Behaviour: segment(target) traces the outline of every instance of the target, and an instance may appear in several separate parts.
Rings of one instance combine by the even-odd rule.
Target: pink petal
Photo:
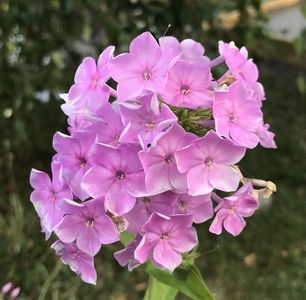
[[[91,256],[95,256],[99,251],[101,247],[101,243],[100,243],[98,234],[97,233],[93,227],[86,227],[84,226],[77,236],[77,245],[81,250],[85,252]]]
[[[254,133],[248,132],[244,130],[237,125],[232,125],[230,131],[231,138],[239,145],[247,147],[251,149],[255,148],[259,141],[259,137]]]
[[[119,240],[118,232],[114,224],[110,218],[106,215],[102,215],[97,218],[95,218],[95,229],[99,238],[100,243],[105,244],[110,244],[115,242]]]
[[[122,158],[121,154],[119,150],[104,144],[95,144],[92,148],[89,155],[89,159],[92,164],[98,165],[107,169],[110,171],[111,170],[120,168],[122,163]]]
[[[79,216],[75,215],[66,215],[62,220],[56,227],[54,230],[56,234],[60,239],[62,241],[65,243],[70,243],[74,241],[77,237],[82,228],[82,221]]]
[[[85,282],[95,285],[96,283],[97,278],[97,274],[95,268],[94,269],[93,259],[87,259],[81,258],[83,259],[79,259],[76,263],[76,269],[77,273],[80,273],[81,279]]]
[[[106,168],[98,166],[95,166],[90,169],[85,175],[82,180],[81,185],[82,189],[87,192],[90,196],[94,198],[98,198],[105,195],[107,192],[109,188],[115,181],[115,174],[114,174]]]
[[[98,68],[100,68],[106,64],[112,59],[114,51],[115,51],[115,47],[113,46],[108,46],[100,55],[98,61]]]
[[[169,182],[172,187],[173,188],[177,190],[182,192],[186,192],[188,188],[187,182],[187,178],[186,174],[180,174],[178,170],[176,164],[173,163],[169,166],[168,171],[169,177]]]
[[[128,100],[136,97],[140,95],[143,91],[146,83],[144,79],[141,78],[139,73],[139,75],[137,78],[133,78],[125,79],[125,80],[118,83],[117,91],[118,93],[118,98],[121,100]]]
[[[175,153],[175,157],[177,164],[178,169],[180,173],[185,173],[192,168],[199,165],[203,163],[203,159],[204,155],[203,154],[198,148],[193,145],[191,145],[187,147],[180,150]]]
[[[222,230],[222,227],[224,219],[227,215],[228,213],[227,209],[220,209],[220,211],[218,211],[212,223],[209,228],[209,230],[210,232],[218,235],[221,234]]]
[[[134,207],[136,200],[136,198],[128,193],[125,183],[118,182],[114,182],[110,187],[105,196],[105,208],[112,213],[120,216],[128,212]]]
[[[186,228],[183,230],[177,230],[170,233],[167,242],[168,242],[170,247],[175,250],[182,253],[188,252],[192,250],[198,243],[197,233],[195,228],[191,227],[192,228]]]
[[[224,227],[228,232],[234,236],[235,236],[239,235],[245,226],[246,224],[243,218],[240,217],[234,213],[230,213],[232,214],[228,214],[224,220]]]
[[[168,164],[163,161],[158,163],[157,163],[148,168],[145,179],[146,186],[148,193],[154,194],[158,194],[172,189],[172,187],[169,181],[169,170],[168,172],[169,167]]]
[[[135,79],[139,77],[142,70],[140,66],[138,64],[137,59],[138,58],[133,55],[125,53],[115,57],[108,65],[111,77],[118,82],[125,80]]]
[[[208,168],[208,180],[211,185],[215,188],[220,190],[228,192],[237,190],[241,176],[239,172],[233,168],[233,167],[216,163],[215,162],[209,170]]]
[[[157,235],[148,233],[144,235],[136,249],[134,255],[135,259],[139,261],[141,263],[143,263],[151,256],[153,248],[156,244],[158,242],[159,238]]]
[[[206,194],[210,193],[213,189],[213,187],[210,183],[208,179],[208,173],[207,168],[203,165],[196,166],[191,169],[187,174],[187,179],[189,192],[188,193],[193,196],[203,195]]]
[[[160,241],[155,247],[153,251],[153,259],[159,264],[166,268],[172,272],[175,268],[181,264],[182,260],[182,258],[180,254],[173,250],[167,242]]]
[[[159,46],[157,42],[150,32],[144,32],[132,40],[129,47],[130,53],[136,56],[143,56],[144,54],[148,57],[151,57],[153,60],[156,55],[156,53],[159,49]]]
[[[51,181],[48,175],[48,174],[45,173],[41,171],[34,169],[31,170],[30,179],[30,183],[33,189],[41,189],[50,190],[51,186]]]
[[[81,64],[78,68],[75,75],[75,83],[85,83],[89,82],[96,76],[97,70],[96,64],[95,60],[91,57],[87,57],[85,58],[84,58]]]

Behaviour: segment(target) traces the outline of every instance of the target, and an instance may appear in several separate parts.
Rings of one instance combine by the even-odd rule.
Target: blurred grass
[[[34,210],[29,200],[30,190],[28,179],[31,167],[48,171],[52,153],[52,135],[57,130],[66,131],[65,117],[59,108],[61,103],[55,96],[56,92],[67,90],[73,79],[73,72],[82,56],[95,53],[110,41],[123,45],[142,30],[149,29],[158,35],[162,34],[169,23],[173,25],[172,33],[181,38],[191,36],[205,43],[208,55],[215,54],[216,40],[233,34],[238,45],[252,45],[256,51],[256,39],[258,28],[251,22],[240,22],[236,32],[224,33],[218,26],[217,11],[227,7],[238,8],[243,11],[246,4],[259,5],[260,0],[214,1],[177,1],[158,0],[120,1],[100,1],[48,0],[46,5],[39,1],[13,1],[3,0],[0,4],[0,85],[0,136],[0,284],[10,281],[22,288],[20,300],[48,299],[55,300],[81,299],[132,300],[141,299],[146,285],[146,276],[140,268],[131,273],[117,265],[111,254],[119,245],[104,247],[96,259],[98,282],[96,287],[84,284],[67,266],[62,265],[49,247],[52,241],[45,242]],[[265,116],[276,136],[278,147],[276,151],[260,148],[248,152],[242,166],[248,176],[272,180],[277,184],[278,190],[271,203],[267,204],[250,219],[244,232],[236,239],[224,233],[220,238],[207,232],[208,224],[199,226],[200,249],[203,254],[198,260],[207,283],[216,294],[218,300],[304,300],[306,292],[306,122],[306,98],[296,89],[296,79],[305,74],[302,70],[304,66],[296,64],[294,68],[279,61],[271,61],[271,54],[269,60],[257,59],[261,76],[260,80],[266,88],[267,100],[264,105]],[[50,101],[43,102],[35,99],[34,93],[45,89],[50,92]],[[19,52],[19,58],[11,65],[12,56]],[[280,48],[276,47],[269,52],[281,53]],[[25,42],[19,42],[21,33],[26,37]],[[76,47],[81,44],[86,48]],[[269,40],[263,41],[270,45]]]

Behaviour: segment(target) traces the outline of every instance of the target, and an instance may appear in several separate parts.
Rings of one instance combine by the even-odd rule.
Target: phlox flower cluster
[[[130,270],[150,260],[156,267],[172,271],[182,263],[183,255],[198,246],[198,237],[194,225],[210,221],[210,233],[219,234],[224,230],[235,236],[241,233],[246,224],[244,219],[250,217],[258,207],[257,194],[250,181],[244,180],[237,165],[248,150],[260,144],[264,147],[275,148],[274,135],[264,121],[261,109],[265,97],[263,87],[258,81],[258,69],[245,48],[238,49],[233,43],[219,42],[219,56],[212,60],[207,57],[203,46],[190,38],[180,42],[172,36],[161,37],[158,42],[149,32],[144,32],[131,41],[128,52],[114,56],[114,47],[110,46],[103,51],[96,62],[94,58],[86,57],[76,71],[74,82],[68,93],[60,95],[65,101],[61,108],[68,117],[68,133],[56,132],[53,139],[53,147],[57,153],[52,158],[50,178],[46,173],[33,169],[29,178],[33,189],[31,200],[40,219],[42,230],[48,239],[53,232],[59,239],[51,246],[64,262],[86,282],[95,284],[97,276],[94,265],[94,258],[105,245],[119,242],[121,233],[126,231],[134,234],[134,239],[124,248],[113,254],[120,265],[127,266]],[[214,69],[220,64],[225,64],[228,70],[219,78],[214,78]]]

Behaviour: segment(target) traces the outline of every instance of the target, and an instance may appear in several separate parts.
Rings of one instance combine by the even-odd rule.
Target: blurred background
[[[242,165],[247,176],[275,181],[279,190],[271,200],[265,202],[253,217],[247,220],[247,227],[239,237],[234,238],[225,233],[219,237],[209,234],[206,223],[199,227],[201,257],[197,261],[208,284],[219,300],[267,300],[304,300],[306,293],[306,69],[306,57],[305,2],[294,0],[154,0],[0,0],[0,227],[0,287],[8,280],[21,287],[20,299],[56,300],[75,299],[133,300],[142,299],[147,279],[141,268],[130,273],[116,264],[111,252],[119,246],[105,247],[96,259],[98,286],[85,285],[67,266],[62,265],[50,247],[51,241],[45,242],[33,207],[29,200],[31,189],[28,182],[31,167],[49,172],[51,158],[54,153],[51,146],[53,133],[58,130],[66,132],[66,119],[60,108],[61,101],[57,93],[68,91],[73,81],[74,72],[84,56],[90,55],[96,57],[107,44],[117,45],[117,53],[126,49],[131,39],[145,30],[150,30],[158,39],[171,23],[168,34],[174,35],[179,39],[192,38],[204,44],[207,55],[213,58],[217,55],[217,42],[221,39],[227,41],[234,40],[239,47],[245,45],[258,65],[260,72],[260,80],[265,87],[267,100],[264,105],[266,120],[276,134],[277,151],[260,148],[249,152]]]

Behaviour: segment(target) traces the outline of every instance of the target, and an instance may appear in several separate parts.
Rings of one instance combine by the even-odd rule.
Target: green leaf
[[[200,272],[194,265],[190,265],[185,267],[179,267],[172,273],[158,269],[151,264],[148,264],[146,271],[156,279],[159,281],[176,289],[184,294],[194,300],[214,300],[214,297],[206,285],[202,277]]]
[[[150,275],[149,278],[149,283],[145,296],[143,300],[173,300],[179,291],[175,288],[165,284],[157,280],[157,279]]]

